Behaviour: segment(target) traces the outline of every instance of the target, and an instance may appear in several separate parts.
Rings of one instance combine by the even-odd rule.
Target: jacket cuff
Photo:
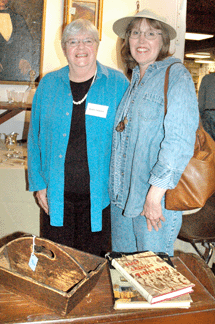
[[[179,181],[181,177],[182,173],[181,171],[166,169],[165,167],[158,164],[156,164],[156,165],[151,172],[151,175],[149,179],[149,183],[154,186],[165,189],[171,189],[175,188]]]

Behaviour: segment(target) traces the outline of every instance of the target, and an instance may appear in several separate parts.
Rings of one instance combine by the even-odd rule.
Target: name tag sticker
[[[29,266],[34,272],[35,270],[37,265],[38,259],[32,252],[29,262]]]
[[[32,251],[31,256],[29,262],[29,267],[33,270],[31,271],[35,271],[37,265],[38,259],[34,253],[35,247],[35,240],[36,236],[34,234],[33,236],[33,240]]]
[[[106,118],[107,114],[107,113],[109,106],[101,105],[96,104],[88,103],[86,111],[86,115],[89,115],[97,117]]]

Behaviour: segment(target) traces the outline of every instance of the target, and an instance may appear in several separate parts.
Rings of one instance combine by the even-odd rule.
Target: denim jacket
[[[140,81],[139,66],[134,67],[131,83],[125,94],[117,111],[114,128],[112,147],[111,169],[110,173],[109,188],[111,202],[124,210],[124,216],[133,217],[138,216],[142,211],[147,193],[151,185],[166,189],[171,189],[176,186],[185,168],[193,154],[195,139],[195,135],[199,120],[198,105],[194,85],[190,74],[182,64],[174,64],[170,70],[168,92],[168,104],[167,113],[164,119],[164,80],[167,67],[174,62],[180,62],[180,60],[171,57],[161,61],[156,62],[148,67],[142,80]],[[124,120],[126,115],[127,123],[123,132],[117,132],[116,128],[120,121]]]
[[[28,137],[28,169],[29,191],[37,191],[47,188],[47,195],[49,207],[50,220],[52,226],[63,226],[64,202],[64,165],[67,147],[70,131],[73,101],[70,85],[69,74],[69,67],[67,66],[59,70],[49,73],[41,80],[34,97],[31,116],[31,120]],[[108,191],[109,168],[113,127],[116,110],[129,83],[125,76],[120,72],[105,66],[97,62],[97,75],[95,81],[88,92],[88,96],[86,100],[86,108],[89,103],[105,106],[109,106],[106,118],[97,117],[92,115],[86,114],[86,123],[87,149],[90,178],[91,218],[91,228],[92,232],[101,231],[102,227],[102,210],[109,205],[110,201]]]

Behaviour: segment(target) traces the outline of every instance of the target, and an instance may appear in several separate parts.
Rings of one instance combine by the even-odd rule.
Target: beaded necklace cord
[[[81,100],[76,102],[77,101],[73,100],[73,104],[78,105],[82,104],[86,99],[88,95],[89,89],[88,91],[85,95]],[[94,76],[91,84],[89,88],[90,90],[90,88],[94,82],[96,77],[97,71],[96,72]]]

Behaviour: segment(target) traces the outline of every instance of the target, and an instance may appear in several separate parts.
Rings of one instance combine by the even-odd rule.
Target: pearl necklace
[[[73,100],[73,104],[78,105],[82,104],[86,99],[88,95],[89,89],[88,91],[85,95],[81,100],[76,102],[76,101]],[[90,88],[94,82],[96,77],[97,71],[96,72],[91,83]]]

